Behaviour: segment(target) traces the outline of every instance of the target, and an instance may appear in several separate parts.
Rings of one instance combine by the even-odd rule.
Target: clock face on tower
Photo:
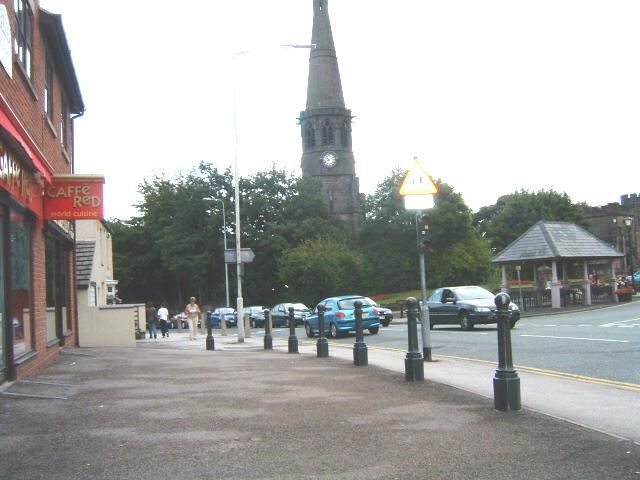
[[[333,152],[326,152],[321,155],[321,160],[323,165],[327,168],[331,168],[335,166],[337,162],[337,155]]]

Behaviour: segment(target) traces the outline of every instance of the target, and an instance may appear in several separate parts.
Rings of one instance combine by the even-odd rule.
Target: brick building
[[[73,150],[74,118],[84,113],[84,106],[62,24],[61,17],[41,9],[38,0],[0,0],[0,383],[33,375],[53,362],[62,348],[76,346],[78,341],[76,294],[74,266],[74,222],[64,219],[46,220],[46,191],[55,183],[57,174],[74,174]]]

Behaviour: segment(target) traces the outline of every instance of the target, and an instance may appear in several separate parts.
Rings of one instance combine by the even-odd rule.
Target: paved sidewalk
[[[301,340],[300,354],[286,354],[286,341],[275,340],[275,351],[263,351],[261,337],[253,336],[240,345],[234,336],[216,336],[216,351],[205,351],[204,335],[190,343],[185,332],[163,339],[138,341],[138,348],[71,349],[41,376],[11,385],[0,396],[0,470],[2,478],[57,479],[308,479],[586,479],[640,479],[640,445],[526,409],[508,414],[496,411],[490,398],[432,381],[438,368],[446,378],[456,363],[447,358],[428,366],[426,382],[406,382],[398,368],[380,368],[376,363],[397,362],[402,352],[369,351],[369,367],[353,367],[349,349],[330,347],[331,358],[315,358],[315,341]],[[472,378],[486,373],[468,372]],[[531,395],[523,392],[523,403]],[[20,393],[41,397],[10,395]]]

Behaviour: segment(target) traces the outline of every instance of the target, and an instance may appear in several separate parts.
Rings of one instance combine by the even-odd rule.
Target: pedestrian
[[[162,333],[162,337],[169,337],[169,322],[168,318],[169,314],[168,310],[165,304],[161,302],[161,307],[157,313],[159,319],[160,327]]]
[[[146,309],[146,318],[147,328],[149,332],[150,338],[157,339],[157,310],[153,305],[151,301],[148,301]]]
[[[186,305],[184,312],[187,316],[187,320],[189,325],[190,333],[190,340],[197,340],[197,323],[199,316],[200,312],[200,308],[196,303],[196,297],[190,297],[190,303]]]

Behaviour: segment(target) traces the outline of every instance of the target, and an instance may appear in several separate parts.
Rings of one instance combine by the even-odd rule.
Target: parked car
[[[636,288],[640,288],[640,271],[638,271],[631,275],[627,276],[626,278],[628,283],[633,283]]]
[[[177,329],[179,324],[181,321],[180,328],[188,329],[188,322],[186,318],[186,316],[183,312],[179,312],[170,318],[170,328],[173,329]]]
[[[243,308],[243,317],[248,314],[250,326],[253,328],[264,328],[265,326],[264,306],[251,306]]]
[[[456,287],[437,288],[427,300],[431,329],[434,325],[447,324],[459,324],[462,330],[471,330],[475,324],[488,324],[497,323],[495,295],[489,291],[479,286],[456,286]],[[520,317],[519,307],[513,302],[509,304],[510,322],[510,327],[513,328]]]
[[[381,313],[372,300],[367,297],[356,295],[347,295],[324,299],[317,305],[323,305],[325,308],[324,321],[324,330],[330,337],[335,338],[342,333],[347,333],[356,329],[355,318],[355,302],[359,300],[363,303],[362,312],[363,330],[368,330],[372,334],[377,334],[379,330]],[[305,318],[304,323],[306,335],[310,338],[319,333],[318,314],[317,307]]]
[[[274,327],[279,326],[289,326],[289,307],[294,307],[294,318],[297,326],[303,325],[304,319],[311,311],[307,306],[301,303],[281,303],[272,307],[271,312],[272,320],[272,324]]]
[[[210,313],[209,320],[211,323],[212,328],[217,328],[221,327],[221,320],[222,318],[226,321],[225,325],[228,327],[237,325],[237,317],[236,313],[234,309],[229,307],[220,307],[215,309]]]
[[[391,309],[381,306],[377,303],[368,297],[366,298],[371,301],[377,308],[379,312],[380,316],[380,322],[382,326],[386,327],[390,324],[393,319],[393,313]]]

